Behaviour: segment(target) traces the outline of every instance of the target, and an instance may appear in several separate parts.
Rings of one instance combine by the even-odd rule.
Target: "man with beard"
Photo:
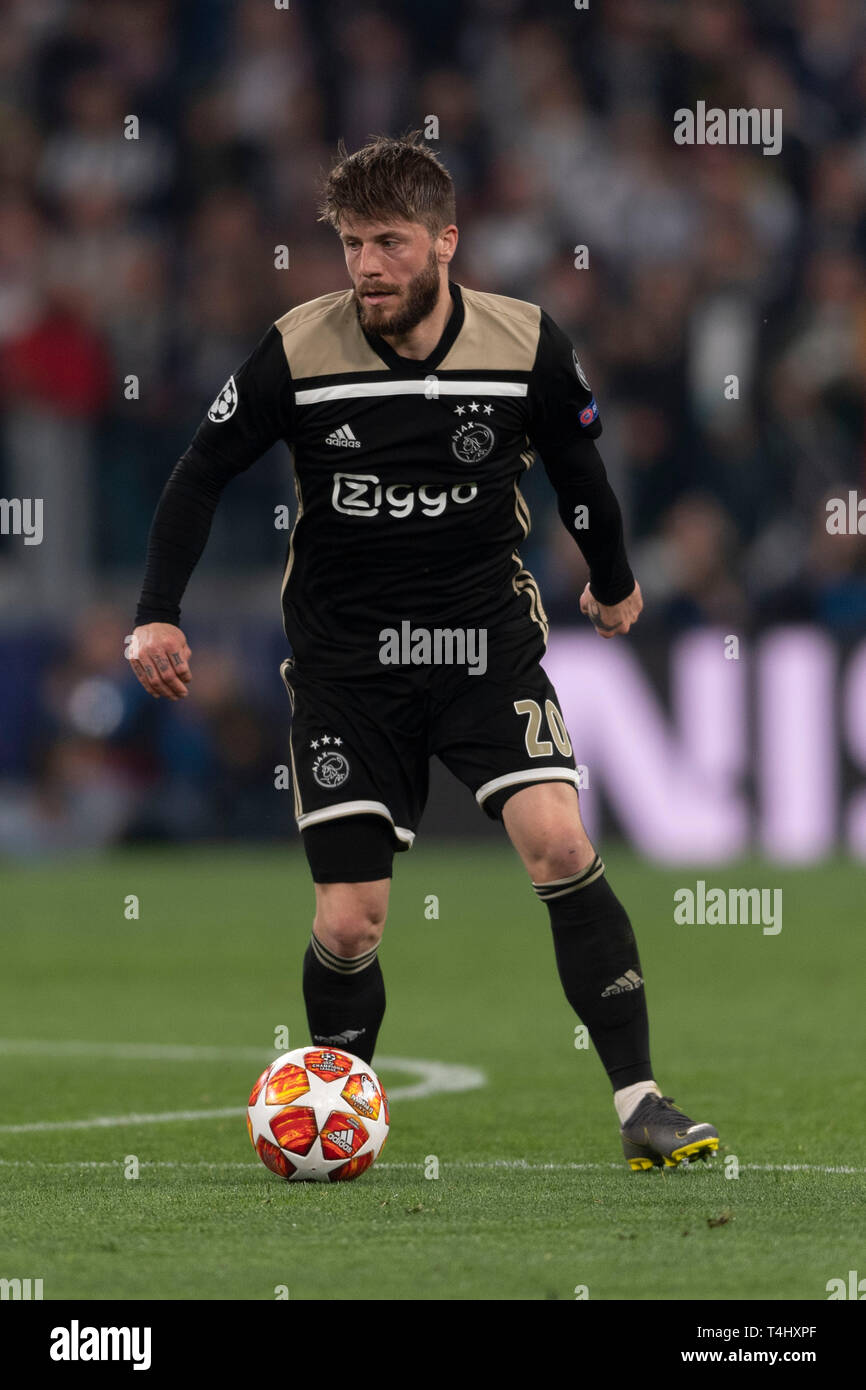
[[[448,278],[458,239],[452,180],[435,154],[417,137],[378,139],[351,155],[343,148],[323,187],[321,215],[340,235],[352,287],[299,305],[279,318],[218,396],[167,483],[153,523],[130,660],[140,681],[155,697],[185,698],[190,680],[190,650],[179,624],[181,599],[224,485],[280,439],[292,449],[298,502],[282,587],[284,626],[294,654],[281,667],[293,708],[291,747],[296,817],[315,884],[316,913],[303,964],[303,989],[313,1042],[344,1047],[371,1062],[386,1002],[378,949],[387,910],[394,852],[410,848],[427,798],[429,759],[434,753],[471,790],[486,815],[502,821],[550,915],[557,966],[566,996],[586,1026],[612,1084],[625,1156],[636,1171],[706,1156],[719,1145],[714,1127],[694,1123],[662,1095],[652,1073],[644,983],[633,930],[581,822],[574,755],[554,689],[541,664],[549,628],[538,588],[516,551],[530,527],[518,480],[539,449],[564,519],[591,570],[579,605],[603,638],[626,634],[643,608],[626,556],[620,510],[594,442],[602,429],[597,405],[570,340],[538,305],[462,287]],[[485,668],[468,660],[471,635],[486,642]]]

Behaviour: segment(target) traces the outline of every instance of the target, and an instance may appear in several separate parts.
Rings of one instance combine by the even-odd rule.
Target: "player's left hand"
[[[638,619],[643,607],[643,603],[639,585],[635,582],[635,588],[628,597],[615,605],[609,606],[601,604],[591,592],[588,582],[580,598],[580,607],[582,612],[589,617],[599,635],[605,638],[626,634]]]

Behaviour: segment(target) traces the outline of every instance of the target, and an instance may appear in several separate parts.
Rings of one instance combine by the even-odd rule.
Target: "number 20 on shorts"
[[[529,716],[524,739],[528,755],[532,758],[552,756],[555,746],[563,756],[572,756],[572,746],[560,711],[551,699],[546,700],[543,715],[539,703],[530,699],[514,701],[514,708],[517,714]],[[552,740],[539,737],[544,717]]]

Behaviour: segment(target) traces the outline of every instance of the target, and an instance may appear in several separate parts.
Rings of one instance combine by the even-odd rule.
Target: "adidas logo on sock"
[[[616,981],[602,991],[601,997],[603,998],[637,989],[645,983],[636,971],[629,969],[623,977],[618,977]]]
[[[339,427],[326,438],[325,443],[329,445],[344,447],[352,447],[357,448],[361,447],[360,441],[356,437],[348,424],[344,424]]]

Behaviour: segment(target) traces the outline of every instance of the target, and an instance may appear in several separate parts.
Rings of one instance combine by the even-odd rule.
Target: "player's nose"
[[[378,279],[381,275],[381,269],[378,263],[378,250],[373,246],[361,248],[358,263],[358,275],[362,284],[368,280]]]

